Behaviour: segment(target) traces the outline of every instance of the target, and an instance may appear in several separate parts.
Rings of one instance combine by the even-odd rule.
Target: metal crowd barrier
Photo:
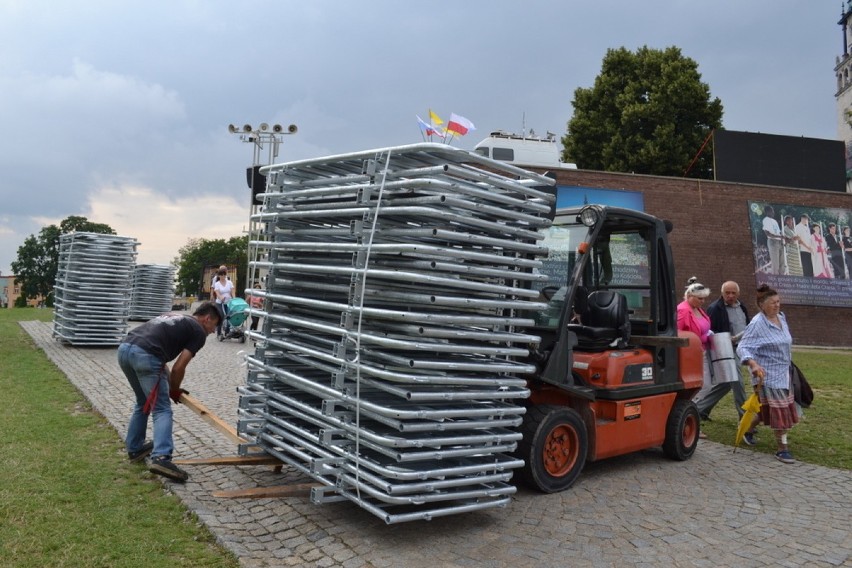
[[[322,483],[311,495],[315,503],[349,499],[391,524],[507,505],[516,488],[510,484],[512,470],[524,464],[510,455],[521,436],[518,430],[529,394],[523,376],[535,370],[525,358],[539,337],[524,331],[544,305],[539,299],[541,257],[546,255],[538,230],[550,226],[555,199],[552,179],[445,145],[424,143],[273,165],[261,169],[268,181],[261,210],[251,216],[249,275],[263,274],[263,288],[246,291],[263,299],[263,307],[251,312],[264,317],[263,327],[249,335],[258,342],[255,353],[247,358],[247,384],[240,388],[238,433],[252,442],[240,448],[245,453],[257,446]]]
[[[147,321],[171,310],[174,298],[174,267],[165,265],[141,264],[135,266],[133,275],[129,320]]]
[[[113,346],[119,344],[127,332],[130,303],[130,289],[135,263],[137,241],[132,238],[112,235],[82,232],[75,232],[60,235],[58,267],[55,288],[53,334],[60,342],[80,346]]]

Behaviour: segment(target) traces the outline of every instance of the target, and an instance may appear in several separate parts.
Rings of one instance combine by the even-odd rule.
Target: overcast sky
[[[86,216],[140,242],[137,262],[168,264],[190,237],[225,238],[240,234],[248,224],[249,195],[244,170],[252,162],[252,147],[226,131],[229,123],[298,125],[298,134],[284,138],[278,162],[421,141],[414,115],[427,116],[429,107],[446,120],[452,111],[471,120],[478,129],[454,144],[469,150],[492,129],[565,132],[575,88],[592,86],[607,48],[676,47],[698,63],[699,73],[724,106],[723,124],[727,129],[829,139],[837,138],[834,65],[842,51],[841,0],[719,0],[704,3],[679,0],[516,1],[288,0],[150,0],[145,2],[0,0],[0,273],[7,274],[25,237],[72,214]]]

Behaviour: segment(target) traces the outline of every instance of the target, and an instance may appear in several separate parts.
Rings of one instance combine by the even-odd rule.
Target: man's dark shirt
[[[180,314],[166,313],[131,330],[123,342],[136,345],[149,353],[159,358],[164,362],[168,362],[176,358],[185,348],[194,355],[205,345],[207,335],[203,327],[194,317]]]

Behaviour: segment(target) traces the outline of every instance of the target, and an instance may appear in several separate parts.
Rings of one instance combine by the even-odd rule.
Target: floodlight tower
[[[264,223],[255,221],[255,213],[261,212],[263,205],[257,201],[257,195],[266,190],[266,178],[260,174],[260,168],[265,165],[272,164],[278,156],[280,144],[284,135],[292,135],[297,133],[298,128],[294,123],[285,128],[279,124],[270,125],[264,122],[254,129],[251,124],[245,124],[240,127],[234,124],[228,125],[228,132],[239,135],[241,141],[253,145],[252,165],[246,169],[246,175],[247,183],[251,191],[250,208],[251,221],[249,225],[248,237],[250,242],[265,239]],[[251,288],[255,282],[263,281],[266,276],[259,271],[251,269],[252,261],[257,262],[257,247],[249,244],[249,267],[247,285]],[[262,163],[264,152],[266,150],[266,161]]]
[[[270,127],[268,123],[262,122],[256,130],[251,124],[245,124],[241,127],[231,123],[228,127],[229,133],[238,134],[243,142],[254,144],[253,153],[253,166],[259,165],[264,148],[266,148],[268,152],[266,164],[271,164],[278,155],[279,146],[283,135],[291,135],[297,133],[298,127],[294,124],[289,125],[286,129],[280,124],[274,124]]]
[[[256,129],[247,123],[240,127],[232,123],[227,127],[230,133],[239,135],[241,141],[253,144],[252,166],[247,169],[247,182],[252,192],[251,204],[256,206],[256,195],[265,188],[265,181],[259,173],[260,166],[272,164],[279,154],[279,146],[284,135],[291,135],[297,133],[298,128],[295,124],[291,124],[286,128],[279,124],[274,124],[270,127],[269,123],[263,122]],[[266,149],[266,162],[262,163],[264,151]]]

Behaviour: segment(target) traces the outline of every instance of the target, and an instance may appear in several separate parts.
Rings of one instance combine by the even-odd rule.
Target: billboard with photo
[[[784,303],[802,305],[852,307],[852,236],[849,229],[852,224],[852,210],[787,204],[748,201],[748,216],[752,237],[757,285],[767,283],[781,294]]]

